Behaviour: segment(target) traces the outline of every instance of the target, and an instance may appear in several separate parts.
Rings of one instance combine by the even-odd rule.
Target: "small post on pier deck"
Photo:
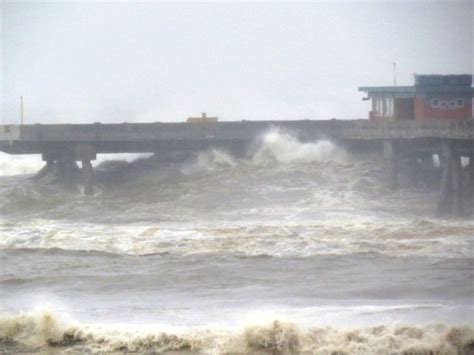
[[[82,172],[83,176],[84,192],[85,195],[92,195],[93,193],[93,168],[90,160],[82,160]]]
[[[395,147],[393,140],[385,140],[383,144],[385,166],[387,177],[388,185],[391,189],[395,189],[399,186],[398,179],[398,158],[396,154]]]

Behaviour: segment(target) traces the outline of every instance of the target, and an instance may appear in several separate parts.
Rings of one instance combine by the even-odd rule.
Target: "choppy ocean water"
[[[355,158],[329,141],[302,143],[283,133],[269,132],[246,158],[237,158],[224,151],[208,150],[176,164],[163,164],[154,169],[144,169],[145,160],[119,164],[103,164],[96,169],[98,182],[94,197],[86,197],[78,191],[64,192],[52,181],[32,182],[29,177],[42,163],[28,158],[0,157],[0,316],[0,352],[67,351],[72,353],[97,352],[282,353],[361,354],[426,353],[469,354],[474,351],[474,264],[473,259],[474,225],[472,218],[453,220],[435,218],[433,210],[438,192],[428,187],[403,187],[396,192],[384,188],[383,169],[376,157]]]

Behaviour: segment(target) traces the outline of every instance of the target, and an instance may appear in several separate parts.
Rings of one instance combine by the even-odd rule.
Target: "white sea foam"
[[[41,155],[10,155],[0,151],[0,176],[8,176],[24,174],[33,174],[37,172],[44,164],[41,159]]]
[[[272,162],[287,163],[308,163],[326,161],[344,161],[347,157],[344,151],[333,143],[327,140],[322,140],[307,143],[299,141],[291,135],[278,129],[274,129],[262,135],[258,149],[253,156],[252,161],[258,165],[265,165]]]
[[[470,354],[474,349],[474,329],[467,326],[457,326],[438,324],[423,326],[398,326],[384,325],[362,328],[335,328],[331,327],[317,328],[308,328],[285,320],[255,321],[238,330],[214,329],[201,328],[182,330],[168,331],[150,326],[143,328],[112,326],[89,325],[63,321],[50,311],[34,313],[25,313],[17,315],[1,315],[0,320],[0,346],[11,352],[38,350],[46,351],[65,350],[79,353],[84,352],[166,352],[171,351],[204,353],[238,353],[261,352],[267,353],[362,354],[390,353],[394,354],[411,353]]]

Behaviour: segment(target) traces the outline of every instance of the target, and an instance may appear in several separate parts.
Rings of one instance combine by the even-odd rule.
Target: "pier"
[[[431,163],[433,155],[438,155],[443,172],[437,209],[440,215],[463,215],[465,196],[474,196],[474,120],[428,120],[420,121],[400,120],[394,121],[332,120],[266,121],[203,122],[166,123],[72,124],[0,125],[0,150],[9,154],[41,154],[46,166],[37,174],[38,178],[53,172],[62,180],[65,186],[71,186],[78,180],[84,187],[84,194],[92,194],[94,182],[92,162],[98,154],[115,153],[160,153],[176,151],[197,151],[214,147],[242,151],[263,134],[272,129],[279,129],[304,142],[327,139],[337,142],[352,151],[358,150],[379,151],[383,154],[388,186],[394,189],[398,187],[399,164],[402,159],[411,159],[416,167]],[[468,158],[470,164],[463,170],[461,162],[462,157]],[[82,163],[80,169],[76,162]]]

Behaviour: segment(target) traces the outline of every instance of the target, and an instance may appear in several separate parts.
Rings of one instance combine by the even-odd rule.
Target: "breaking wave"
[[[260,137],[254,149],[250,149],[250,156],[246,159],[237,159],[230,154],[224,151],[216,149],[199,153],[197,157],[196,166],[203,169],[214,171],[225,168],[230,168],[244,165],[248,166],[263,167],[277,164],[298,164],[322,162],[348,162],[349,158],[346,152],[331,141],[326,140],[322,140],[314,142],[301,142],[289,134],[277,129],[273,129]]]
[[[454,326],[443,324],[437,324],[421,326],[389,326],[385,325],[363,328],[343,328],[326,327],[306,328],[294,323],[282,320],[275,320],[261,324],[250,324],[239,329],[222,329],[206,328],[176,329],[148,326],[144,327],[95,325],[88,325],[62,321],[53,313],[45,311],[34,313],[26,313],[15,315],[1,315],[0,320],[0,350],[8,352],[18,352],[60,350],[70,353],[137,352],[154,352],[159,353],[174,352],[199,353],[262,353],[283,354],[298,353],[331,354],[447,354],[469,355],[474,351],[474,328],[467,326]]]
[[[327,161],[347,161],[347,155],[344,151],[333,143],[327,140],[322,140],[315,142],[308,142],[310,143],[301,142],[289,134],[277,129],[273,129],[262,136],[259,147],[253,156],[252,161],[258,165],[266,165],[273,162],[286,163],[309,163]]]
[[[7,176],[29,174],[33,174],[37,172],[44,164],[41,160],[40,156],[12,156],[7,154],[3,152],[0,152],[0,176]]]

